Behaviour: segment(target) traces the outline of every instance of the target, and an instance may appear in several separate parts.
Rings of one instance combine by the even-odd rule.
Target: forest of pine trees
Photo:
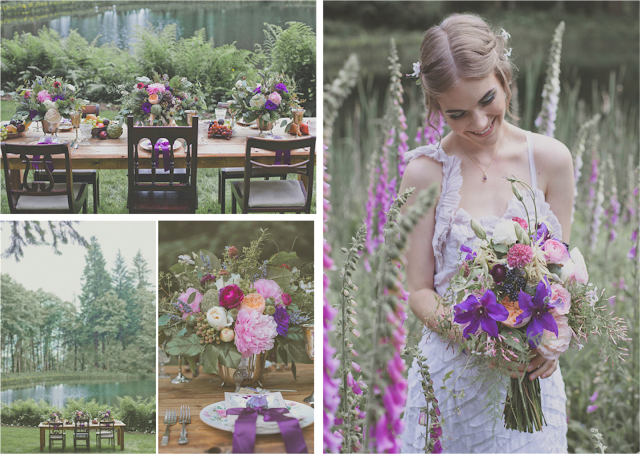
[[[124,372],[139,374],[152,373],[155,367],[155,320],[156,316],[155,295],[148,280],[149,267],[139,250],[129,267],[119,250],[113,269],[107,270],[106,262],[100,245],[96,237],[91,237],[85,256],[85,265],[82,277],[82,292],[79,296],[79,308],[42,289],[35,291],[27,290],[8,274],[2,274],[1,279],[2,328],[1,369],[3,373],[14,373],[48,371],[95,371]]]

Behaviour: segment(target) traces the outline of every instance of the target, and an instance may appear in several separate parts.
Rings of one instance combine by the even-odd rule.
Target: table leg
[[[45,430],[44,428],[40,428],[40,452],[42,452],[44,451],[45,443]]]
[[[122,428],[119,428],[119,432],[120,436],[119,435],[120,440],[121,450],[124,450],[124,427],[120,427]]]

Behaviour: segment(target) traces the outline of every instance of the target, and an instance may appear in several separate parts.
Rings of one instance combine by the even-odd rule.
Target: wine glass
[[[293,123],[297,125],[297,136],[301,136],[300,128],[300,124],[302,123],[305,110],[306,109],[300,108],[292,108],[291,110],[293,118]]]
[[[78,140],[78,130],[80,126],[81,122],[82,111],[78,110],[69,114],[72,125],[75,130],[76,134],[76,135],[75,139],[73,143],[75,144]]]
[[[159,378],[170,378],[170,373],[169,375],[166,371],[165,373],[164,367],[170,360],[170,355],[166,354],[162,348],[158,347],[158,359],[160,366],[160,371],[158,377]]]

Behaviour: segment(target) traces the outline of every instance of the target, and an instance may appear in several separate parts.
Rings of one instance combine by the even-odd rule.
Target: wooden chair
[[[89,105],[83,106],[81,107],[82,111],[82,118],[85,118],[87,114],[93,114],[97,116],[99,116],[100,105],[98,104],[94,104],[96,105]]]
[[[236,214],[236,203],[240,204],[243,213],[256,212],[287,212],[310,213],[312,196],[316,137],[309,137],[286,140],[273,140],[253,137],[247,138],[245,160],[244,181],[232,181],[232,213]],[[252,160],[251,152],[253,148],[257,148],[272,151],[283,151],[309,147],[309,158],[305,161],[295,164],[262,164]],[[252,178],[281,175],[293,173],[306,177],[306,185],[300,180],[252,180]]]
[[[93,213],[97,215],[100,201],[99,184],[100,178],[98,169],[84,169],[73,171],[73,180],[77,183],[85,183],[92,186],[93,192],[92,191],[93,199]],[[66,172],[63,170],[55,170],[54,168],[53,173],[54,183],[64,183],[66,180]]]
[[[218,168],[218,201],[220,205],[221,209],[221,214],[225,214],[226,196],[226,181],[231,180],[240,180],[244,179],[244,167],[231,167],[227,168]],[[274,175],[275,177],[279,176],[281,180],[286,180],[286,174],[282,175]],[[263,179],[269,180],[268,176]]]
[[[80,212],[87,213],[87,196],[86,183],[74,183],[68,144],[53,144],[31,145],[2,143],[1,147],[5,178],[7,196],[10,212],[15,214],[26,213],[30,214],[43,213],[67,213],[76,214]],[[63,155],[65,163],[64,183],[55,183],[50,163],[54,155]],[[24,165],[24,169],[15,169],[9,170],[8,154],[19,155]],[[13,188],[10,176],[12,172],[20,172],[24,171],[18,188]]]
[[[49,425],[49,450],[51,453],[51,449],[54,442],[61,441],[62,445],[62,450],[64,451],[66,444],[66,435],[65,431],[63,427],[63,422],[61,421],[55,422],[50,420]]]
[[[96,434],[96,442],[101,452],[101,440],[105,439],[109,440],[109,444],[113,446],[113,450],[115,451],[116,442],[115,433],[116,429],[115,428],[114,421],[104,421],[100,420],[99,423],[99,428]]]
[[[129,116],[127,120],[128,130],[128,205],[130,213],[195,213],[197,205],[197,140],[198,117],[193,117],[191,126],[177,127],[155,126],[147,126],[133,127],[133,117]],[[156,165],[160,160],[153,151],[142,151],[143,157],[150,156],[151,160],[151,166],[147,172],[141,172],[140,159],[139,142],[143,139],[149,139],[153,146],[161,137],[168,140],[170,145],[169,156],[169,162],[164,165],[169,167],[168,171],[158,172]],[[183,139],[187,142],[182,152],[186,152],[186,163],[183,175],[176,172],[173,144],[178,139]]]
[[[86,442],[86,448],[88,452],[90,449],[90,435],[89,430],[90,418],[79,418],[75,420],[74,435],[74,452],[78,452],[77,451],[78,444]]]

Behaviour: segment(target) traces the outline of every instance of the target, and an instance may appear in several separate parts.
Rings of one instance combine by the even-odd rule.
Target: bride
[[[502,421],[493,422],[485,409],[485,400],[490,384],[474,378],[474,369],[466,367],[465,353],[458,355],[454,344],[461,335],[456,329],[445,339],[432,332],[439,318],[449,316],[436,300],[436,295],[444,295],[451,277],[458,272],[461,245],[472,246],[476,237],[469,223],[476,219],[490,236],[500,219],[527,218],[524,208],[514,196],[510,184],[505,177],[512,175],[527,183],[535,190],[538,214],[552,226],[555,237],[569,243],[574,189],[572,161],[569,150],[555,139],[525,131],[507,122],[504,116],[509,110],[513,72],[506,32],[495,34],[485,21],[474,15],[452,15],[426,32],[421,46],[420,77],[429,117],[441,115],[452,131],[437,144],[418,148],[407,154],[408,163],[399,193],[410,187],[416,188],[416,194],[434,184],[440,188],[438,205],[427,213],[412,233],[405,257],[410,309],[425,325],[420,347],[429,367],[443,422],[442,444],[445,452],[469,453],[474,452],[567,452],[566,398],[562,375],[557,362],[545,360],[541,355],[534,356],[527,367],[532,379],[541,378],[542,405],[547,424],[542,431],[532,434],[504,429]],[[403,452],[422,452],[427,428],[418,424],[420,408],[425,403],[416,361],[409,371],[409,389],[404,417]],[[453,392],[463,396],[455,398],[441,389],[446,373],[452,370],[454,376],[445,384],[451,388],[456,376]],[[511,371],[512,378],[524,373],[525,365]],[[413,204],[414,195],[404,209]],[[505,376],[503,402],[507,387]]]

